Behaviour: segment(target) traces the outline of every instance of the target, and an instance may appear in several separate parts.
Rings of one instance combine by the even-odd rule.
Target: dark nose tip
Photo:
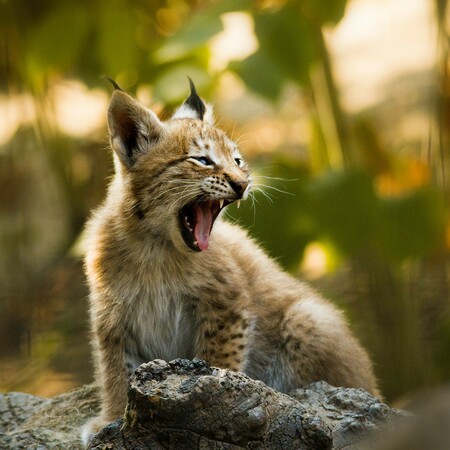
[[[249,182],[245,180],[241,180],[243,181],[229,179],[228,181],[230,185],[235,192],[236,194],[241,195],[243,194],[249,183]]]

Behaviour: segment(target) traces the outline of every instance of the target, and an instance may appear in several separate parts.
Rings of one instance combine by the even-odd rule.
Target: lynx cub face
[[[170,120],[163,123],[150,111],[119,89],[114,92],[108,114],[108,122],[114,154],[116,172],[103,205],[95,212],[87,225],[87,251],[85,264],[90,290],[90,312],[97,383],[100,387],[102,403],[100,415],[87,423],[83,430],[84,442],[108,423],[123,415],[126,403],[127,379],[138,366],[150,360],[199,357],[218,367],[241,371],[284,393],[322,379],[335,386],[363,387],[376,395],[377,389],[370,359],[351,333],[340,311],[309,287],[281,270],[240,227],[220,219],[220,212],[229,204],[246,198],[252,184],[247,167],[235,143],[213,125],[211,111],[198,96],[191,81],[191,94]]]
[[[173,242],[180,251],[192,250],[200,253],[208,249],[211,232],[215,221],[223,209],[229,204],[246,198],[251,187],[248,169],[235,143],[213,125],[211,112],[198,96],[191,81],[191,95],[168,123],[163,123],[150,111],[142,107],[126,94],[118,90],[114,92],[109,112],[109,123],[113,148],[119,158],[117,165],[122,174],[124,185],[127,189],[129,215],[140,220],[140,227],[148,229],[150,233]]]

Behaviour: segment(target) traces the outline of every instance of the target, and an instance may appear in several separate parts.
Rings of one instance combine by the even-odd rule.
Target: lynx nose
[[[245,191],[249,183],[247,180],[236,180],[228,179],[228,181],[230,185],[235,192],[237,194],[241,196]]]

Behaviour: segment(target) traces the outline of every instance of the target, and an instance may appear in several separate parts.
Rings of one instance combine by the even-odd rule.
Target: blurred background
[[[258,187],[254,201],[229,211],[230,219],[242,224],[290,273],[308,280],[346,311],[355,332],[372,355],[381,387],[388,401],[400,400],[421,389],[450,381],[450,314],[448,272],[450,241],[449,202],[450,79],[448,75],[450,17],[446,0],[229,0],[225,1],[185,0],[2,0],[0,6],[0,391],[19,390],[49,397],[92,380],[87,317],[87,289],[82,270],[83,227],[90,210],[101,202],[113,167],[104,123],[111,87],[99,77],[105,73],[164,118],[188,95],[187,74],[193,79],[201,96],[214,104],[219,125],[236,139],[253,168]]]

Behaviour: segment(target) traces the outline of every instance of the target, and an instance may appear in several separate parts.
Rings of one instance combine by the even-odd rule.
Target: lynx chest
[[[142,363],[155,359],[162,359],[168,361],[181,357],[190,359],[194,357],[196,318],[193,306],[183,294],[161,284],[145,290],[136,297],[130,307],[127,323],[126,350],[127,365],[132,366],[133,370]]]

